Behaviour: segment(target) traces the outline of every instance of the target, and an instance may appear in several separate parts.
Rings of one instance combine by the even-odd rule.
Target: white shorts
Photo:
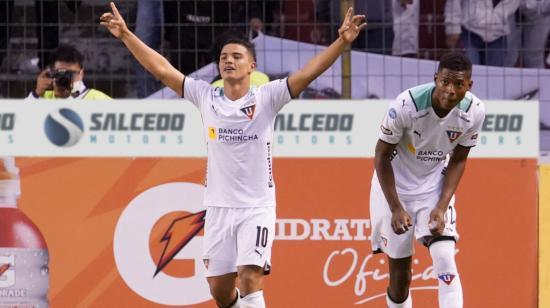
[[[265,274],[269,274],[271,267],[270,261],[272,244],[275,234],[276,211],[274,207],[241,208],[207,207],[205,222],[205,229],[203,241],[203,259],[207,270],[206,277],[218,276],[237,272],[237,267],[244,265],[255,265],[264,268]]]
[[[384,252],[391,258],[403,258],[411,256],[414,252],[414,238],[421,240],[427,236],[432,236],[428,226],[431,212],[436,206],[440,196],[439,192],[430,195],[414,201],[408,201],[400,200],[407,213],[411,216],[413,227],[406,232],[399,235],[394,232],[391,226],[391,219],[392,215],[385,197],[379,185],[373,183],[370,196],[370,216],[372,229],[371,238],[372,248],[373,252]],[[445,227],[442,236],[452,237],[457,241],[459,236],[456,230],[456,222],[457,218],[454,206],[455,200],[454,195],[445,214]]]

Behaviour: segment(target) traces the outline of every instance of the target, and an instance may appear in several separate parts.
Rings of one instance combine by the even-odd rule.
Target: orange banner
[[[177,253],[178,244],[191,231],[187,215],[202,212],[202,188],[206,159],[57,158],[53,159],[21,158],[16,161],[21,170],[22,192],[20,207],[37,225],[46,239],[50,255],[50,286],[49,295],[51,307],[163,307],[168,306],[215,307],[209,295],[200,260],[202,233],[198,233]],[[278,187],[277,234],[273,254],[273,272],[266,280],[265,294],[268,307],[381,307],[385,305],[384,291],[388,283],[387,263],[383,255],[372,256],[368,239],[370,232],[368,205],[373,159],[316,159],[280,158],[275,160],[275,175]],[[536,159],[471,159],[457,194],[458,228],[461,238],[457,246],[457,261],[464,291],[465,307],[537,307],[537,208]],[[416,307],[437,307],[437,285],[427,250],[417,244],[413,267],[412,295]],[[177,251],[167,260],[164,251]],[[160,260],[169,263],[159,271]]]

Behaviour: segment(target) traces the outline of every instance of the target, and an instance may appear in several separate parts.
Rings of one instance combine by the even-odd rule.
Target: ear
[[[468,84],[468,90],[470,91],[472,89],[473,85],[473,80],[470,80]]]
[[[252,73],[252,71],[256,70],[257,64],[257,63],[253,61],[252,63],[251,61],[250,69],[250,73]]]
[[[437,81],[438,73],[434,73],[434,83],[438,82]]]

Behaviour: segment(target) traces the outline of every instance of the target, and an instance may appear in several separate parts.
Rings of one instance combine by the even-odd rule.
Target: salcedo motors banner
[[[195,218],[203,212],[202,199],[206,163],[200,115],[185,105],[170,101],[172,112],[142,102],[122,102],[126,110],[111,102],[126,117],[139,109],[144,119],[149,112],[183,114],[185,119],[182,127],[173,133],[182,135],[182,146],[170,131],[96,131],[96,144],[91,141],[93,122],[89,122],[88,103],[78,105],[34,104],[38,108],[69,108],[81,119],[82,133],[62,138],[50,138],[45,131],[48,112],[36,128],[34,145],[28,145],[23,136],[35,127],[30,124],[23,131],[1,132],[0,139],[9,134],[17,145],[1,155],[20,154],[16,161],[21,173],[22,194],[19,207],[38,226],[48,245],[50,286],[48,295],[51,307],[162,307],[166,306],[215,307],[208,290],[201,255],[203,233]],[[275,123],[274,152],[274,175],[277,187],[277,210],[276,239],[273,249],[272,272],[265,280],[265,296],[268,307],[384,307],[388,278],[387,260],[383,254],[372,255],[370,244],[369,193],[373,167],[373,151],[381,121],[386,109],[384,102],[306,102],[296,101],[284,108]],[[536,158],[538,154],[537,105],[531,102],[492,102],[487,104],[487,119],[477,147],[473,149],[456,196],[457,226],[460,234],[456,254],[466,307],[537,307],[537,217]],[[413,260],[411,292],[416,307],[437,307],[437,281],[427,249],[416,244]],[[75,119],[69,112],[60,112],[51,118],[62,126]],[[16,114],[14,125],[28,115],[9,102],[10,112]],[[118,143],[122,152],[128,146],[142,147],[133,156],[129,151],[117,156],[113,149]],[[176,148],[163,152],[161,139],[164,134],[164,143]],[[142,144],[144,135],[157,145]],[[96,114],[109,107],[100,102]],[[34,146],[36,157],[30,157]]]

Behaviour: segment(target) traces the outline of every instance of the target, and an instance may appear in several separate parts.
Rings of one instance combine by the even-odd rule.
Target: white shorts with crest
[[[237,272],[237,267],[244,265],[256,265],[264,269],[265,274],[269,274],[271,267],[271,250],[275,233],[276,211],[274,207],[237,208],[219,207],[207,207],[205,222],[205,230],[203,242],[203,259],[207,269],[206,277],[212,277]]]

